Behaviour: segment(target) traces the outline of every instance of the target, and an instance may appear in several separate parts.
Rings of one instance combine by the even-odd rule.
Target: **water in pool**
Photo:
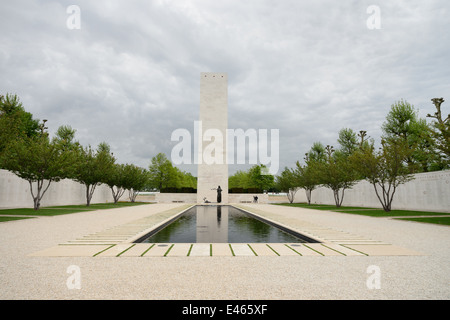
[[[283,243],[285,242],[290,243],[307,242],[282,230],[254,218],[242,211],[231,206],[217,206],[209,205],[207,206],[196,206],[188,210],[177,219],[156,233],[140,241],[146,243]]]

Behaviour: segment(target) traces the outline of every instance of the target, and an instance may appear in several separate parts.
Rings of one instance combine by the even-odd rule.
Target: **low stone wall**
[[[197,203],[197,194],[193,193],[155,193],[155,201],[159,203],[171,203],[175,202],[190,203]],[[268,194],[228,194],[228,203],[249,203],[253,202],[253,196],[258,196],[258,203],[268,203]],[[215,198],[211,201],[214,202]]]
[[[257,196],[258,198],[257,203],[268,203],[268,195],[266,194],[238,194],[230,193],[232,194],[228,194],[229,199],[229,203],[249,203],[253,202],[254,198],[252,197]]]
[[[189,203],[196,203],[197,199],[197,194],[195,193],[157,193],[154,195],[155,201],[155,202],[160,203],[172,203],[176,202]]]
[[[415,174],[415,179],[399,186],[394,196],[392,204],[392,209],[408,210],[417,210],[441,212],[450,212],[450,170],[441,171]],[[373,185],[365,181],[360,181],[351,189],[345,191],[344,199],[342,205],[347,206],[374,207],[381,208],[381,204],[376,195]],[[318,204],[335,204],[332,189],[321,187],[313,190],[312,195],[311,202]],[[294,202],[307,202],[305,190],[299,189],[295,195]]]
[[[6,170],[0,170],[0,208],[33,208],[33,203],[29,183],[25,180],[20,178],[13,173]],[[45,194],[41,202],[41,206],[73,205],[86,204],[86,190],[85,186],[73,180],[66,179],[58,182],[52,182],[49,188]],[[91,203],[100,203],[113,202],[113,198],[109,187],[105,185],[99,185],[95,190]],[[125,192],[121,199],[127,200],[129,195]]]

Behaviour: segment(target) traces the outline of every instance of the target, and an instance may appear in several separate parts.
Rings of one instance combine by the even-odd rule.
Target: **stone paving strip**
[[[320,243],[132,243],[151,230],[169,221],[193,205],[186,205],[171,209],[162,212],[77,239],[31,254],[30,256],[65,257],[72,257],[77,256],[90,257],[184,257],[227,256],[231,257],[248,256],[314,256],[318,257],[329,256],[359,256],[422,255],[420,253],[379,241],[341,231],[319,226],[312,223],[283,216],[273,212],[263,211],[257,208],[239,205],[235,206],[254,215],[259,215],[265,219],[294,230],[316,240]]]

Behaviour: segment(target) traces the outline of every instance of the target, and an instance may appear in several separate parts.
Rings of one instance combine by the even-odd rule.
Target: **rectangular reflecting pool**
[[[319,242],[301,234],[274,224],[232,206],[224,205],[198,205],[189,209],[168,223],[150,232],[136,241],[144,243],[294,243]]]

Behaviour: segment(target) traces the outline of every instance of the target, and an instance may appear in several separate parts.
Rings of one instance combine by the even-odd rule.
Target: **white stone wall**
[[[33,207],[33,202],[29,187],[29,183],[25,180],[18,177],[13,173],[6,170],[0,170],[0,208],[22,208]],[[58,182],[52,182],[49,188],[45,194],[41,202],[41,206],[71,205],[86,204],[86,191],[85,186],[72,180],[65,179]],[[106,185],[99,185],[95,191],[91,203],[100,203],[113,202],[113,199],[110,188]],[[128,200],[128,194],[126,191],[120,200]]]
[[[415,179],[398,187],[392,204],[392,209],[417,210],[443,212],[450,212],[450,170],[415,174]],[[347,206],[376,207],[381,208],[381,204],[376,195],[373,185],[365,181],[360,181],[351,189],[345,191],[344,199],[342,205]],[[311,202],[319,204],[335,204],[332,190],[327,188],[321,187],[313,191]],[[294,202],[307,202],[306,194],[304,190],[298,190],[294,198]]]

